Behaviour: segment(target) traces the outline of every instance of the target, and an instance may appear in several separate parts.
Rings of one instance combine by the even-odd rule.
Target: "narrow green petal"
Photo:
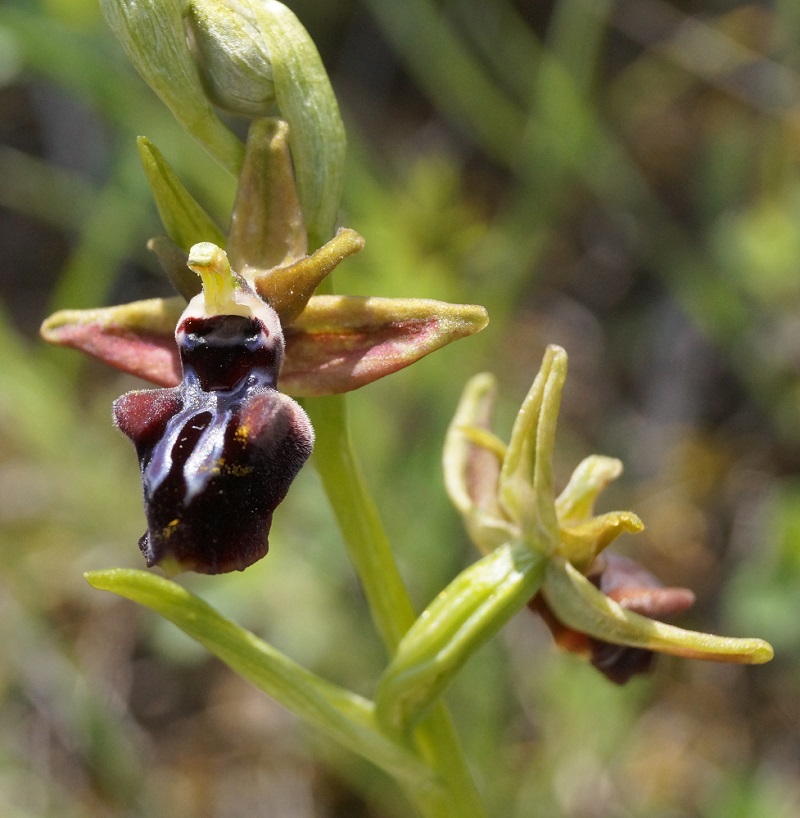
[[[179,627],[238,673],[299,717],[321,729],[344,745],[406,781],[422,787],[435,786],[435,778],[429,769],[409,750],[380,732],[375,721],[372,703],[311,673],[252,634],[226,618],[205,602],[174,582],[140,570],[113,569],[86,574],[86,579],[96,589],[110,591],[150,608]]]
[[[609,512],[572,527],[560,527],[560,542],[558,551],[563,556],[582,573],[586,573],[597,555],[619,536],[624,533],[638,533],[644,529],[644,525],[638,516],[631,512]]]
[[[445,588],[419,617],[400,643],[394,658],[379,681],[376,693],[377,718],[399,732],[410,729],[442,692],[472,654],[495,633],[536,594],[542,579],[546,562],[543,556],[531,553],[525,544],[518,542],[503,545],[466,569]]]
[[[143,135],[136,139],[141,162],[157,207],[161,221],[168,235],[178,248],[187,253],[191,246],[199,242],[207,241],[224,247],[226,239],[224,234],[202,207],[189,193],[159,150]]]
[[[43,339],[54,344],[77,349],[121,370],[138,376],[161,386],[176,386],[181,380],[181,370],[174,334],[176,322],[187,305],[182,296],[170,299],[152,299],[114,307],[85,310],[63,310],[55,313],[45,320],[40,330]]]
[[[395,299],[346,296],[313,296],[304,311],[292,325],[284,328],[286,340],[286,357],[279,381],[280,390],[299,397],[342,393],[357,388],[405,367],[431,352],[453,341],[478,332],[488,324],[488,316],[483,306],[461,305],[421,299]]]
[[[751,664],[760,664],[773,659],[773,649],[767,642],[756,638],[731,638],[686,630],[647,618],[624,609],[600,591],[564,558],[554,556],[547,568],[542,592],[550,609],[560,622],[570,628],[606,642],[658,651],[687,658]]]
[[[489,552],[518,533],[501,512],[497,502],[498,482],[502,457],[498,458],[496,451],[480,445],[479,434],[488,435],[496,396],[496,380],[490,373],[483,373],[473,377],[465,386],[455,415],[448,429],[444,446],[443,459],[445,486],[451,500],[463,517],[471,539],[483,552]]]
[[[232,217],[227,249],[234,269],[250,281],[256,272],[293,262],[307,253],[307,238],[295,182],[288,142],[289,131],[286,122],[278,119],[263,119],[252,122],[249,130],[244,163],[240,175]]]
[[[253,283],[256,290],[276,311],[284,324],[290,324],[302,313],[319,284],[347,257],[361,250],[364,245],[364,239],[354,230],[347,228],[341,228],[334,237],[310,256],[305,256],[290,264],[253,276]]]
[[[620,460],[599,455],[593,455],[584,459],[574,470],[567,485],[556,500],[556,507],[559,523],[563,527],[579,524],[589,519],[593,513],[594,504],[598,496],[608,484],[622,475],[623,465]]]
[[[188,47],[184,21],[185,0],[101,0],[100,4],[106,20],[128,55],[137,71],[158,95],[185,129],[204,146],[215,159],[235,176],[242,164],[243,146],[236,136],[221,122],[206,96],[192,55]]]

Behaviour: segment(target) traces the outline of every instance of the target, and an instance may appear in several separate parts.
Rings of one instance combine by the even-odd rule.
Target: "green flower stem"
[[[345,399],[341,394],[307,401],[306,407],[316,431],[315,463],[337,519],[351,560],[360,579],[377,628],[389,652],[393,657],[402,638],[416,620],[414,610],[375,505],[354,455],[348,429]],[[485,813],[448,713],[440,701],[432,707],[429,715],[421,721],[413,736],[422,754],[446,783],[448,796],[443,799],[436,794],[407,788],[408,794],[426,818],[481,818]]]
[[[383,733],[377,725],[373,703],[308,671],[248,631],[224,617],[204,601],[176,583],[145,571],[129,569],[112,569],[87,573],[86,579],[94,588],[110,591],[148,607],[175,624],[242,676],[253,683],[280,704],[307,722],[317,727],[350,749],[362,755],[394,776],[407,787],[420,792],[429,800],[439,800],[445,797],[436,775],[413,750]]]
[[[304,404],[316,432],[314,460],[343,536],[351,560],[360,579],[377,628],[390,654],[394,653],[397,646],[416,618],[408,593],[396,565],[389,541],[385,533],[376,507],[354,455],[347,425],[345,398],[337,395],[309,400]]]

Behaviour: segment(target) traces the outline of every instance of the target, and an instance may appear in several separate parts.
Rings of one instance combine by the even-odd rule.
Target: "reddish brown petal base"
[[[599,589],[623,608],[656,620],[662,620],[687,609],[695,602],[695,596],[689,589],[664,587],[657,578],[633,560],[608,552],[598,557],[587,576]],[[554,615],[540,594],[529,603],[529,608],[540,615],[552,633],[555,641],[562,649],[588,657],[589,661],[612,682],[623,685],[634,676],[651,670],[655,656],[653,651],[605,642],[566,627]]]

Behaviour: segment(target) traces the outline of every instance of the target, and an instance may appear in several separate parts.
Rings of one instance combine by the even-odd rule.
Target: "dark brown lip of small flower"
[[[632,559],[607,551],[596,558],[587,575],[596,587],[624,608],[652,619],[662,620],[686,610],[695,602],[695,594],[686,588],[666,587],[652,574]],[[564,626],[552,612],[540,593],[529,602],[528,607],[543,619],[558,646],[566,651],[587,657],[592,665],[611,681],[620,685],[627,683],[633,676],[652,671],[655,655],[653,651],[605,642]]]

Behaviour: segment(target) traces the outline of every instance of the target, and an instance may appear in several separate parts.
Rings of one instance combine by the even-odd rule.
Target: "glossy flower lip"
[[[138,544],[149,566],[160,565],[165,571],[190,570],[212,574],[244,569],[266,554],[273,512],[286,494],[297,473],[311,454],[314,435],[309,419],[297,403],[275,389],[284,354],[284,341],[278,314],[254,293],[247,282],[231,270],[225,253],[213,244],[203,243],[190,249],[189,265],[203,280],[203,291],[191,299],[177,323],[174,339],[180,354],[181,381],[179,386],[150,390],[137,390],[121,396],[114,404],[114,420],[119,429],[134,442],[141,469],[147,530]]]
[[[508,446],[491,431],[491,423],[496,391],[495,380],[487,374],[475,376],[467,385],[446,438],[444,460],[446,489],[475,543],[485,554],[512,540],[523,540],[530,549],[547,557],[544,582],[531,606],[543,615],[560,644],[569,649],[589,656],[611,680],[622,682],[649,667],[648,652],[657,651],[686,657],[755,664],[771,660],[773,650],[764,640],[727,638],[685,630],[654,620],[683,610],[694,600],[687,589],[665,589],[647,572],[614,556],[602,552],[619,534],[639,532],[644,526],[633,512],[612,512],[594,516],[594,503],[604,487],[621,473],[622,463],[612,458],[592,456],[580,463],[560,496],[554,494],[552,466],[556,422],[567,365],[566,353],[557,346],[547,348],[541,369],[518,413]]]

